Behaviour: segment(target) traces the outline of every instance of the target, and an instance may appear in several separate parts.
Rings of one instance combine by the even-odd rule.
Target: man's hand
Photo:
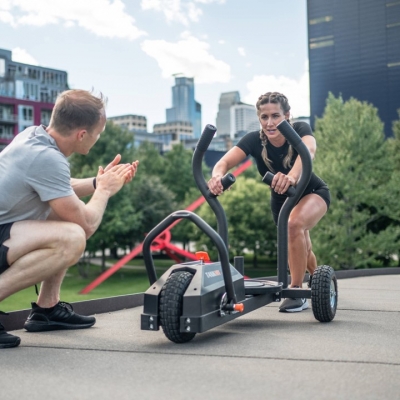
[[[108,171],[104,171],[100,166],[96,180],[96,192],[99,190],[107,192],[109,198],[116,193],[122,188],[126,181],[130,181],[133,177],[132,172],[132,164],[120,164],[110,168]]]
[[[111,162],[104,168],[100,165],[98,175],[108,171],[119,164],[122,158],[120,154],[117,154],[112,162]],[[131,163],[131,175],[127,175],[125,182],[125,184],[131,182],[137,171],[138,165],[139,165],[139,161],[137,160]],[[97,182],[97,177],[96,180]]]
[[[132,181],[133,178],[135,177],[139,163],[139,161],[137,160],[133,162],[132,162],[131,166],[132,168],[131,173],[132,171],[130,178],[125,180],[125,184],[126,184]]]
[[[109,170],[114,166],[118,165],[120,163],[121,159],[122,158],[120,154],[117,154],[112,162],[109,163],[104,170],[105,172]],[[102,168],[101,166],[100,168]]]

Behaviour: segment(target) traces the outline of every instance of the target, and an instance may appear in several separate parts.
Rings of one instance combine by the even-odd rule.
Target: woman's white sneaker
[[[288,298],[283,301],[283,302],[279,308],[280,313],[281,312],[299,312],[308,308],[309,306],[307,299],[303,298]]]

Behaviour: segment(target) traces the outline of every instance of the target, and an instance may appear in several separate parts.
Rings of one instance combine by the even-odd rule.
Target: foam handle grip
[[[271,186],[272,181],[274,176],[275,175],[268,171],[264,176],[262,179],[263,182],[270,186]],[[286,192],[284,194],[288,196],[288,197],[292,197],[294,196],[296,191],[294,187],[292,186],[290,186]]]
[[[216,127],[210,124],[207,124],[202,134],[198,143],[197,144],[197,149],[202,152],[205,152],[208,148],[217,130]]]
[[[235,183],[236,179],[234,175],[230,173],[227,173],[226,175],[222,177],[221,182],[222,185],[224,189],[224,191],[226,190]]]

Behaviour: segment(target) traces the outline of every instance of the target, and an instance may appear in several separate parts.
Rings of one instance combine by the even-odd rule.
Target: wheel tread
[[[160,293],[160,302],[159,306],[160,310],[160,320],[163,331],[166,337],[173,342],[178,343],[184,343],[193,339],[196,333],[180,332],[180,318],[182,314],[183,296],[193,277],[192,273],[185,271],[177,271],[169,276]]]
[[[312,278],[311,291],[311,295],[312,307],[315,318],[321,322],[329,322],[333,320],[336,312],[338,299],[338,293],[337,280],[333,268],[326,265],[318,267],[314,273]],[[336,295],[333,308],[331,305],[331,283],[333,280]]]

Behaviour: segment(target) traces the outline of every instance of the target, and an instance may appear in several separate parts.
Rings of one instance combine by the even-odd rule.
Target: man
[[[41,282],[37,303],[32,303],[32,310],[24,326],[29,331],[43,331],[59,329],[79,329],[92,327],[96,318],[75,314],[71,305],[60,301],[60,288],[67,269],[77,263],[85,248],[87,240],[99,227],[109,198],[116,193],[135,176],[139,161],[128,164],[119,164],[121,158],[120,154],[104,169],[100,166],[96,178],[71,179],[68,158],[72,153],[87,154],[105,129],[106,119],[105,109],[106,99],[83,90],[68,90],[59,95],[53,109],[49,126],[32,126],[20,133],[0,154],[0,301],[25,288]],[[19,346],[20,338],[6,332],[0,323],[0,348]],[[90,201],[86,205],[78,198],[92,194]]]

